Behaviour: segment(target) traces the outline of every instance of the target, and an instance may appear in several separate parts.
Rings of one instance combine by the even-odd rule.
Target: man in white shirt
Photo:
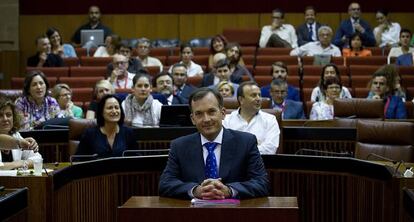
[[[297,41],[297,37],[295,32],[295,28],[289,24],[284,24],[284,12],[280,9],[274,9],[272,12],[272,24],[263,27],[261,33],[259,44],[260,48],[269,47],[276,47],[295,48],[298,46]]]
[[[128,72],[129,61],[127,57],[123,55],[119,54],[115,54],[113,57],[113,61],[112,63],[114,68],[109,78],[108,79],[111,83],[115,89],[127,89],[125,88],[131,89],[133,85],[133,79],[135,75],[135,74]]]
[[[163,65],[159,59],[154,57],[149,56],[150,50],[150,40],[146,38],[142,38],[138,40],[137,47],[136,47],[138,54],[137,59],[141,61],[142,65],[145,67],[153,66],[157,66],[160,68],[160,72],[164,71],[163,70]]]
[[[262,99],[259,86],[255,82],[247,81],[240,84],[237,94],[237,98],[240,106],[238,110],[233,111],[231,114],[226,116],[223,122],[223,126],[230,129],[237,130],[254,134],[257,139],[258,147],[260,154],[276,154],[276,151],[279,145],[279,141],[280,131],[278,123],[275,116],[265,112],[261,111],[261,103]]]
[[[315,42],[310,42],[304,45],[294,49],[290,52],[291,57],[292,56],[301,56],[299,57],[305,56],[326,55],[334,56],[335,57],[339,57],[341,56],[341,52],[338,47],[332,44],[331,45],[332,36],[333,38],[333,33],[332,29],[328,26],[321,26],[318,31],[318,35],[319,41]]]

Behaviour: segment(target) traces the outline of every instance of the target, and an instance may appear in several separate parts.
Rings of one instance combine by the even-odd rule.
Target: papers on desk
[[[240,205],[240,200],[236,199],[231,199],[213,200],[206,200],[195,198],[194,197],[191,201],[191,204],[194,206],[199,207],[203,207],[226,206],[236,206]]]
[[[21,175],[32,175],[34,176],[33,172],[35,171],[33,169],[29,169],[27,170],[0,170],[0,176],[17,176],[18,171]],[[46,169],[48,173],[53,171],[53,169]],[[45,169],[44,170],[43,168],[42,173],[45,173]]]

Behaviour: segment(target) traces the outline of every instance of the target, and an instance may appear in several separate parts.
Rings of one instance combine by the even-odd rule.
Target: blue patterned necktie
[[[208,154],[206,159],[205,170],[205,174],[206,178],[211,178],[215,179],[218,178],[217,166],[217,162],[214,150],[218,144],[219,143],[212,142],[208,142],[203,145],[207,148],[208,152]]]
[[[309,41],[313,41],[313,37],[312,39],[313,35],[313,29],[312,24],[309,24],[309,37],[308,35]]]

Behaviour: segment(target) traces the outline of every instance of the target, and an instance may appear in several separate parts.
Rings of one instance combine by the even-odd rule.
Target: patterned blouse
[[[330,105],[322,101],[323,102],[315,102],[312,107],[312,109],[310,113],[310,119],[313,120],[326,120],[333,119],[334,115],[333,105]]]
[[[30,101],[28,97],[19,97],[16,101],[16,108],[17,112],[21,115],[22,119],[21,120],[21,130],[32,130],[43,122],[53,118],[58,118],[63,117],[60,111],[59,105],[55,99],[49,96],[46,96],[42,105],[37,105],[34,101]]]

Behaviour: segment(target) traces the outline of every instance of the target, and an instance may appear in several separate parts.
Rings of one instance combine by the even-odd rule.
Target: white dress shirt
[[[322,48],[321,44],[318,40],[317,42],[309,42],[304,45],[303,45],[292,50],[290,53],[291,56],[301,56],[299,57],[305,56],[324,55],[330,55],[334,57],[339,57],[341,56],[341,52],[338,47],[332,44],[326,48]]]
[[[226,116],[223,122],[223,126],[230,129],[237,130],[254,134],[256,136],[258,145],[259,152],[262,154],[276,154],[277,149],[279,146],[279,141],[280,131],[278,123],[275,116],[265,112],[260,111],[252,118],[250,123],[243,119],[239,113],[240,109],[239,109]]]
[[[401,29],[399,23],[391,23],[391,27],[390,25],[387,30],[384,30],[381,35],[381,42],[379,46],[379,47],[383,47],[387,45],[388,44],[394,45],[398,44],[399,40],[399,37]],[[376,36],[380,29],[379,27],[376,27],[373,32],[374,32],[374,36]]]
[[[279,37],[286,41],[290,44],[292,48],[296,48],[298,46],[297,42],[297,38],[295,29],[292,25],[288,24],[283,24],[283,25],[275,30],[271,30],[271,25],[265,26],[262,29],[260,38],[259,45],[261,48],[265,48],[268,41],[270,37],[273,33],[277,34]]]
[[[188,66],[187,67],[187,76],[190,77],[196,76],[197,74],[201,72],[201,73],[205,73],[204,72],[201,66],[197,64],[192,61],[190,61],[190,65]],[[167,72],[172,73],[172,67],[174,66],[170,66],[169,71]],[[180,65],[182,62],[181,60]]]

